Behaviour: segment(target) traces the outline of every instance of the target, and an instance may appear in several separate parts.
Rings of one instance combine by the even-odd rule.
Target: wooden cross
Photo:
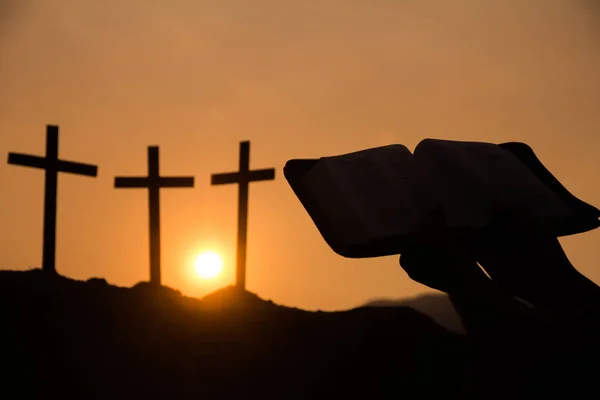
[[[46,153],[45,157],[31,155],[18,153],[9,153],[8,158],[8,163],[10,164],[41,169],[45,171],[44,219],[43,228],[43,247],[42,270],[48,272],[55,274],[56,270],[55,257],[56,259],[56,222],[57,200],[57,188],[58,172],[62,172],[93,177],[97,176],[97,166],[62,160],[58,159],[58,146],[59,126],[47,125],[46,130]]]
[[[143,188],[148,189],[149,197],[148,205],[149,205],[150,273],[150,283],[161,286],[160,249],[160,201],[159,190],[162,188],[194,187],[194,177],[161,177],[159,173],[159,146],[148,146],[148,177],[115,177],[115,188]]]
[[[249,183],[254,181],[275,180],[275,168],[250,171],[250,141],[245,141],[240,143],[240,148],[239,171],[235,172],[218,174],[213,174],[211,184],[217,185],[238,183],[238,217],[237,240],[236,286],[240,289],[245,290],[246,270],[247,225],[248,211]]]

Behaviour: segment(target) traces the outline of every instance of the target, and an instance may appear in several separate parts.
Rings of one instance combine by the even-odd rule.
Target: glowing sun
[[[200,278],[207,279],[212,279],[217,277],[222,271],[223,267],[223,263],[222,259],[216,252],[210,251],[206,251],[197,256],[194,263],[195,272]]]

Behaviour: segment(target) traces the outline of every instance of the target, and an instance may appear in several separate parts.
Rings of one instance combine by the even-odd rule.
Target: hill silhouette
[[[449,298],[447,294],[427,294],[411,298],[397,299],[375,299],[368,302],[363,306],[368,307],[409,307],[431,317],[436,322],[450,331],[456,333],[465,334],[466,332],[459,316]]]
[[[156,399],[161,398],[277,398],[281,399],[308,398],[317,399],[350,398],[469,398],[471,391],[469,344],[464,336],[451,333],[423,314],[408,307],[363,307],[341,312],[311,312],[280,306],[248,292],[228,287],[213,293],[200,300],[183,296],[177,290],[140,283],[131,288],[114,287],[102,279],[78,281],[59,276],[51,276],[38,269],[24,272],[0,271],[0,301],[2,305],[3,391],[10,398]]]

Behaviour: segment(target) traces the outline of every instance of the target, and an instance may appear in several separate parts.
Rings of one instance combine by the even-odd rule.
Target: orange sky
[[[148,278],[147,194],[144,190],[114,190],[114,176],[146,174],[146,146],[161,145],[161,174],[196,176],[196,189],[170,189],[162,191],[162,283],[197,297],[234,281],[237,187],[210,187],[210,173],[236,170],[240,140],[252,140],[251,168],[277,167],[276,181],[251,184],[247,289],[282,304],[324,310],[350,308],[375,297],[405,297],[427,290],[410,280],[397,264],[397,257],[351,260],[336,255],[327,246],[283,178],[282,167],[288,159],[332,155],[390,143],[403,143],[412,149],[425,137],[499,142],[516,140],[529,143],[549,169],[578,197],[600,207],[600,190],[597,185],[600,144],[600,13],[593,0],[459,0],[451,2],[443,0],[252,0],[127,0],[5,0],[0,2],[0,155],[10,151],[43,154],[46,123],[61,125],[60,157],[99,165],[98,179],[63,175],[59,179],[57,267],[60,273],[78,279],[99,276],[116,285],[129,286]],[[0,222],[0,268],[23,269],[41,264],[43,172],[5,164],[0,164]],[[592,280],[600,283],[600,230],[561,240],[575,265]],[[221,279],[209,284],[192,277],[192,255],[206,248],[225,254],[226,271]]]

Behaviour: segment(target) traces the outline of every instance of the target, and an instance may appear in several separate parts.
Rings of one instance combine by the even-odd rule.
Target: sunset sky
[[[579,198],[600,207],[600,9],[593,0],[317,0],[0,0],[0,224],[0,269],[24,269],[41,265],[42,245],[43,171],[6,164],[8,151],[43,155],[46,124],[60,125],[60,158],[99,165],[97,179],[63,174],[59,177],[57,267],[59,273],[77,279],[103,277],[114,285],[129,286],[149,278],[147,191],[113,189],[114,176],[146,175],[147,145],[160,145],[161,175],[195,175],[195,189],[166,189],[161,194],[163,283],[195,298],[234,282],[237,186],[210,186],[210,174],[237,170],[239,141],[251,140],[251,169],[276,167],[276,180],[251,184],[250,193],[247,289],[277,303],[309,309],[333,310],[354,307],[374,298],[401,298],[428,291],[410,280],[399,266],[397,257],[355,260],[341,258],[328,247],[284,179],[282,169],[288,159],[327,156],[398,142],[413,149],[422,138],[528,143],[554,175]],[[600,230],[561,240],[571,259],[581,272],[600,284]],[[214,250],[224,257],[224,273],[213,281],[200,280],[194,273],[193,258],[204,250]]]

